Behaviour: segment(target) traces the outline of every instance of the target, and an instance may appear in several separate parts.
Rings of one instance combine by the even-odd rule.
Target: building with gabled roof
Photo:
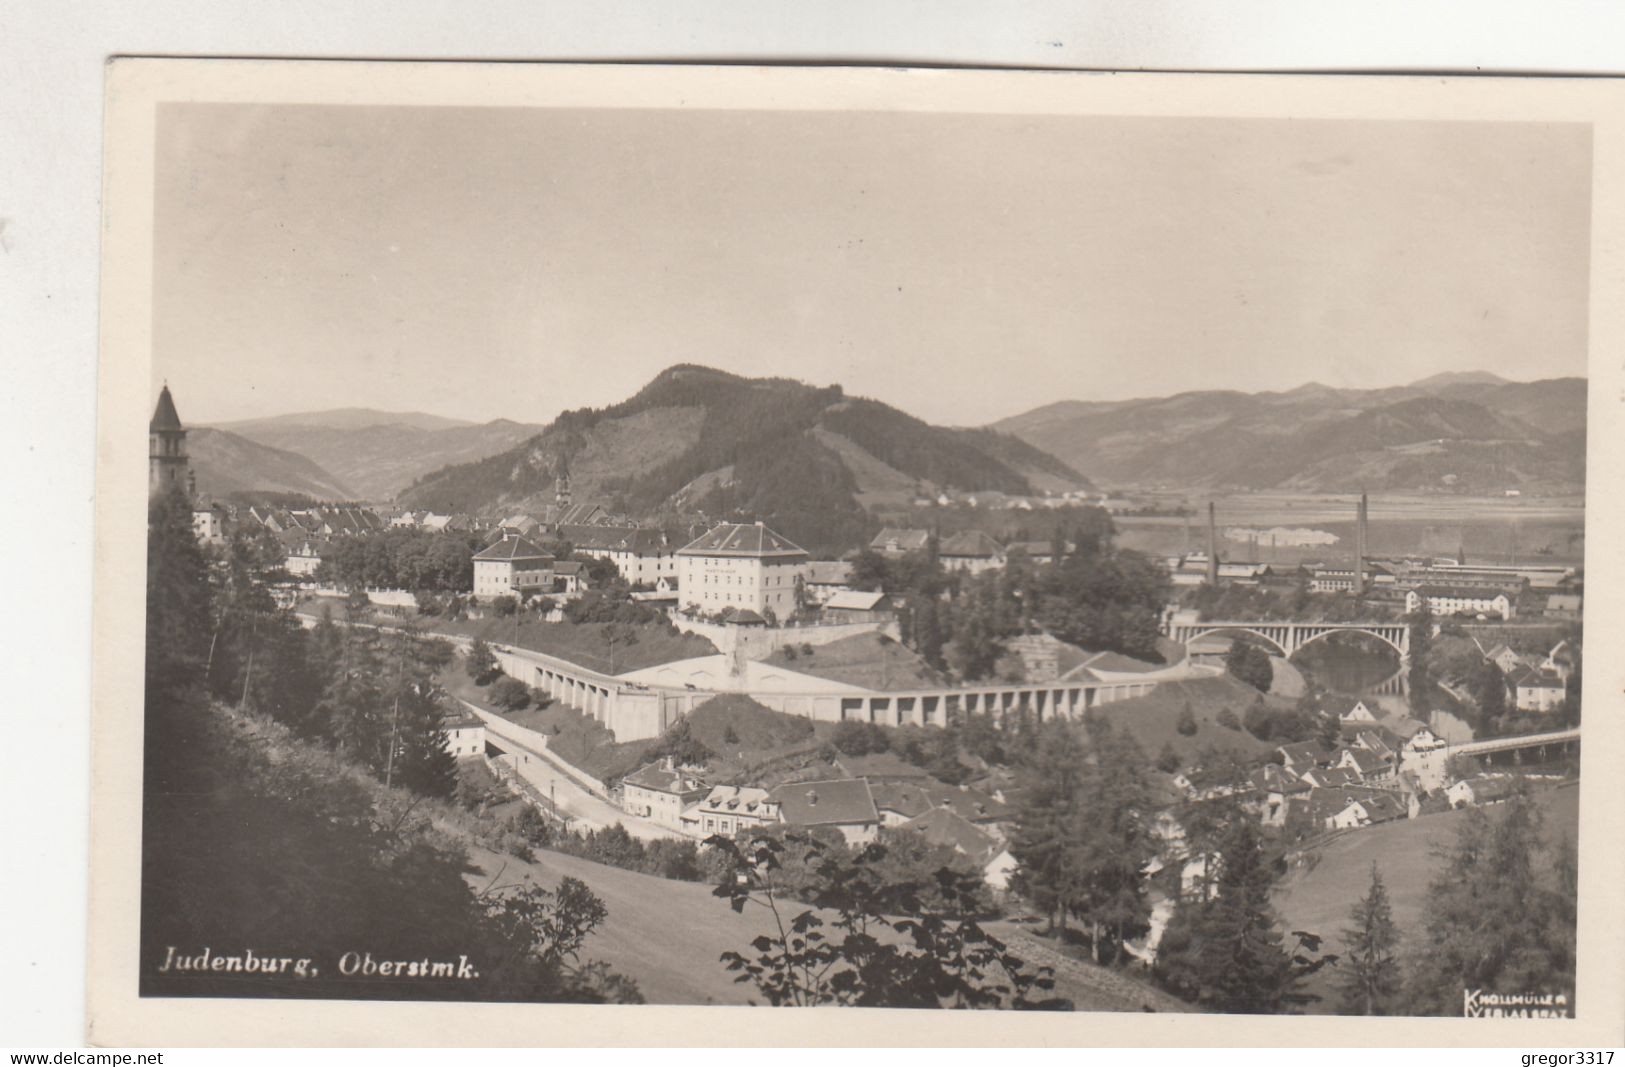
[[[517,596],[552,589],[554,559],[527,539],[515,534],[504,534],[501,538],[473,555],[474,595],[483,598],[508,595]]]
[[[984,881],[990,888],[1001,891],[1008,889],[1010,878],[1019,865],[1009,851],[1002,836],[974,823],[948,808],[936,807],[898,825],[899,829],[919,833],[929,844],[949,848],[968,859],[981,869]]]
[[[867,844],[877,836],[881,820],[868,784],[864,779],[842,779],[787,783],[774,788],[769,798],[778,805],[781,822],[801,827],[830,827],[840,831],[849,844]]]
[[[622,578],[631,584],[653,585],[662,578],[677,579],[677,557],[661,531],[633,526],[591,525],[572,525],[560,525],[557,532],[559,537],[570,544],[575,554],[608,561],[615,565]]]
[[[801,584],[802,600],[808,604],[821,605],[834,595],[849,590],[855,568],[851,561],[810,561],[803,568],[801,574]]]
[[[785,619],[796,610],[798,585],[809,558],[807,552],[758,521],[752,524],[723,523],[697,538],[676,552],[681,605],[686,609],[711,615],[730,607]]]
[[[892,527],[883,527],[869,543],[869,548],[878,554],[892,558],[900,557],[910,552],[927,550],[931,534],[928,530],[920,529]]]
[[[939,543],[938,550],[938,559],[945,570],[976,573],[1004,566],[1007,556],[1004,547],[985,532],[978,530],[969,530],[951,536]]]
[[[682,824],[685,832],[703,838],[715,834],[733,836],[741,831],[780,823],[778,804],[772,801],[768,790],[755,786],[715,785],[706,795],[682,812]]]
[[[647,765],[621,779],[622,810],[629,814],[645,818],[680,833],[684,830],[683,815],[690,806],[708,794],[708,787],[698,779],[676,767],[671,756]]]
[[[1515,708],[1522,711],[1550,712],[1560,707],[1566,696],[1566,682],[1557,671],[1527,667],[1519,667],[1507,679],[1513,691]]]

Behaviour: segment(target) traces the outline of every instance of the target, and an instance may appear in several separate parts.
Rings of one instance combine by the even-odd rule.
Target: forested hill
[[[597,499],[637,516],[679,507],[719,514],[743,510],[780,524],[787,537],[834,534],[832,526],[854,531],[868,523],[862,504],[886,499],[903,504],[916,493],[950,489],[1025,494],[1050,489],[1087,487],[1088,480],[1057,459],[1022,441],[989,431],[961,431],[933,426],[882,403],[846,396],[840,386],[817,387],[786,379],[750,379],[703,367],[683,364],[664,371],[630,399],[608,408],[571,410],[521,445],[484,460],[448,467],[420,479],[399,497],[407,505],[466,512],[512,510],[552,501],[559,472],[567,470],[575,499]],[[817,514],[820,530],[806,529]]]
[[[1192,392],[1169,397],[1105,403],[1058,402],[997,423],[994,427],[1113,483],[1284,489],[1317,492],[1373,490],[1497,493],[1515,486],[1561,492],[1579,491],[1584,483],[1587,382],[1579,377],[1513,383],[1486,374],[1437,375],[1407,386],[1371,389],[1338,389],[1313,383],[1280,393]]]

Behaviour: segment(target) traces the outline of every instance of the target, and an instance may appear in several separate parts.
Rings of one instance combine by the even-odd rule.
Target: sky
[[[1308,121],[935,114],[164,104],[158,128],[154,309],[154,386],[167,379],[187,422],[216,422],[351,406],[544,423],[563,409],[618,403],[675,362],[842,386],[940,424],[980,425],[1062,399],[1111,400],[1203,389],[1284,390],[1312,380],[1343,387],[1396,385],[1445,371],[1483,370],[1520,380],[1585,373],[1591,167],[1589,127],[1569,124]]]

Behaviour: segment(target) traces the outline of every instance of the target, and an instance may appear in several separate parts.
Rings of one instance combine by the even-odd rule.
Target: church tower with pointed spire
[[[174,488],[190,494],[192,486],[186,449],[186,431],[179,418],[167,382],[161,390],[149,427],[149,496]]]

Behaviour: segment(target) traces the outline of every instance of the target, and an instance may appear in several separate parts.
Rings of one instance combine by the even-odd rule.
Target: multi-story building
[[[686,608],[711,614],[729,608],[786,617],[796,609],[796,587],[809,561],[808,553],[759,522],[752,524],[721,524],[676,552],[680,603]]]
[[[778,805],[770,800],[767,789],[748,786],[719,785],[712,787],[709,793],[681,814],[684,831],[694,836],[707,837],[713,834],[733,835],[739,831],[778,823],[780,819]]]
[[[1511,620],[1516,610],[1506,592],[1480,588],[1434,585],[1423,585],[1409,591],[1406,596],[1406,612],[1413,613],[1420,611],[1424,602],[1432,615],[1478,614],[1499,616],[1502,620]]]
[[[661,578],[675,578],[677,574],[676,554],[660,531],[626,526],[571,525],[559,527],[558,536],[570,544],[576,554],[613,562],[622,578],[631,584],[655,585]]]
[[[704,784],[676,767],[670,756],[661,761],[647,765],[622,779],[622,810],[629,814],[642,817],[675,831],[684,831],[682,818],[685,810],[709,792]]]
[[[506,534],[502,538],[473,555],[473,594],[481,598],[509,595],[518,596],[552,589],[554,558],[522,536]]]

